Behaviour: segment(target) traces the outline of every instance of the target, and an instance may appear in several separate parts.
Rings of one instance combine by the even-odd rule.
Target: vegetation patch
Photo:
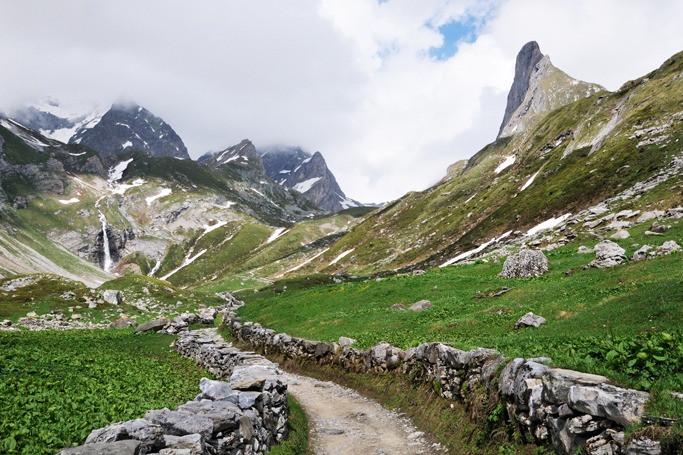
[[[189,360],[182,358],[169,347],[174,337],[155,334],[134,335],[128,330],[101,330],[97,331],[56,331],[0,333],[0,452],[10,454],[53,454],[62,448],[81,444],[91,430],[116,422],[140,418],[149,409],[173,408],[194,397],[197,393],[199,380],[208,374]]]

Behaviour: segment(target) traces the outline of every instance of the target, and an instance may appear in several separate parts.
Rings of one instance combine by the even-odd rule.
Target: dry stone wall
[[[516,426],[525,441],[550,446],[559,454],[574,454],[581,449],[592,455],[647,454],[661,454],[660,442],[647,439],[626,440],[624,432],[626,426],[640,422],[649,397],[647,393],[618,387],[609,383],[606,377],[550,367],[550,358],[509,359],[494,350],[481,348],[470,351],[462,351],[442,343],[425,343],[405,351],[383,342],[366,350],[354,349],[343,336],[339,343],[320,342],[294,337],[265,328],[250,322],[241,322],[234,313],[226,313],[224,320],[229,326],[234,337],[266,353],[280,353],[289,358],[310,360],[322,364],[335,364],[350,371],[403,374],[415,380],[428,384],[438,391],[443,398],[471,403],[475,402],[474,394],[486,394],[489,403],[500,403],[501,417]]]
[[[97,454],[140,455],[152,454],[165,455],[254,455],[267,453],[271,445],[284,439],[287,435],[287,385],[277,365],[258,355],[241,351],[224,342],[214,329],[179,332],[176,344],[177,352],[205,367],[221,379],[229,379],[230,382],[202,379],[199,386],[201,393],[194,399],[172,410],[166,409],[148,411],[143,418],[114,424],[91,432],[83,446],[61,450],[60,455],[93,455]]]

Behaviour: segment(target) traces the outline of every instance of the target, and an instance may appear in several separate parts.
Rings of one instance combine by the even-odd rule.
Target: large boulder
[[[618,265],[627,260],[626,251],[617,244],[609,240],[604,240],[595,246],[594,250],[596,254],[596,259],[589,264],[590,267],[601,268],[610,268]]]
[[[517,253],[509,256],[506,260],[499,276],[503,278],[526,278],[540,276],[548,271],[548,260],[542,251],[523,249]]]
[[[100,292],[100,297],[106,302],[115,305],[120,305],[123,301],[123,297],[120,291],[116,290],[105,290]]]

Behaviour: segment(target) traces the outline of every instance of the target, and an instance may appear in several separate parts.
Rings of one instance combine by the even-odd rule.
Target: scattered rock
[[[134,327],[139,326],[137,322],[125,316],[124,316],[112,322],[108,325],[108,328],[123,328]]]
[[[582,245],[580,245],[577,252],[580,254],[593,253],[594,251],[594,250]]]
[[[163,329],[167,325],[171,322],[168,318],[162,318],[147,322],[137,327],[134,334],[137,334],[152,330],[153,331],[157,332]]]
[[[651,226],[649,230],[650,232],[655,233],[663,234],[667,232],[670,228],[670,226],[668,225],[662,225],[657,222],[654,222]]]
[[[635,251],[632,257],[632,260],[637,261],[647,259],[653,247],[649,245],[643,245],[642,247]]]
[[[617,244],[609,240],[604,240],[595,246],[594,250],[596,254],[596,259],[587,265],[590,267],[601,268],[610,268],[620,264],[627,260],[625,250]]]
[[[76,298],[76,294],[75,293],[71,291],[67,291],[60,295],[60,298],[67,300],[72,300]]]
[[[630,236],[629,232],[624,229],[619,229],[619,230],[610,236],[610,238],[615,239],[626,239],[630,237]]]
[[[671,240],[664,242],[658,249],[657,247],[658,253],[664,255],[672,253],[672,252],[681,251],[681,246],[676,243],[675,241]]]
[[[405,305],[401,304],[395,304],[390,307],[391,310],[404,310],[406,309]]]
[[[506,278],[526,278],[540,276],[548,271],[548,260],[542,251],[523,249],[517,253],[509,256],[506,259],[499,277]]]
[[[417,312],[419,312],[424,311],[433,307],[433,304],[428,300],[421,300],[417,302],[410,306],[410,310]]]
[[[541,325],[546,323],[547,321],[546,319],[540,316],[536,315],[532,312],[529,312],[521,317],[515,324],[514,328],[517,329],[524,327],[538,327]]]

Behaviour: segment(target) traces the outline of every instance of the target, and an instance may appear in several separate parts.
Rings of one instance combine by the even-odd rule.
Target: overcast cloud
[[[524,43],[535,39],[557,67],[574,77],[601,84],[612,91],[626,81],[643,75],[683,48],[683,3],[678,0],[450,0],[221,0],[194,2],[175,0],[0,0],[0,111],[46,95],[66,101],[108,104],[123,98],[136,101],[172,125],[195,158],[210,150],[216,151],[249,137],[259,148],[275,144],[300,145],[311,153],[320,149],[347,195],[362,201],[385,201],[429,186],[443,177],[449,164],[472,155],[496,136],[513,76],[515,55]],[[440,33],[439,27],[455,22],[465,24],[462,38]],[[455,54],[436,58],[444,40],[456,40]]]

